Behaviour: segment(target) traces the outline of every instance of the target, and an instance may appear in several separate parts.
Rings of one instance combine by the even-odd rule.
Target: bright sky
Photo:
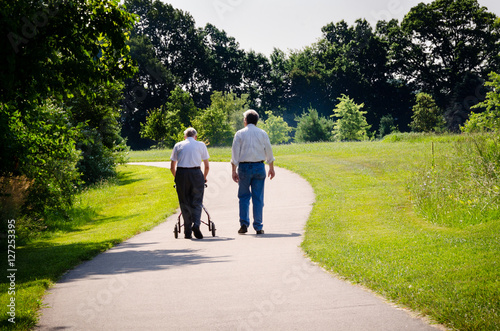
[[[395,18],[401,21],[411,8],[422,2],[430,4],[431,0],[286,0],[161,0],[169,3],[174,7],[190,13],[196,22],[197,27],[204,27],[208,22],[225,31],[229,36],[234,37],[241,47],[247,51],[251,49],[269,56],[275,47],[284,51],[300,49],[317,41],[321,36],[321,28],[331,22],[337,23],[343,19],[351,26],[357,18],[364,18],[374,26],[377,21]],[[489,11],[500,17],[500,0],[479,0],[480,5],[487,7]]]

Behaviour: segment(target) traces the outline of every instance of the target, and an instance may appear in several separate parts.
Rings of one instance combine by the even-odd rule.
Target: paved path
[[[299,246],[302,240],[303,228],[312,207],[315,195],[307,182],[294,173],[277,167],[275,179],[266,182],[266,197],[264,215],[265,236],[256,236],[253,230],[244,235],[238,235],[237,186],[231,179],[229,163],[211,163],[209,183],[204,202],[217,228],[216,237],[212,237],[206,226],[202,225],[204,240],[175,239],[173,233],[176,214],[152,230],[138,235],[70,271],[49,292],[44,301],[49,307],[42,309],[38,330],[286,330],[437,330],[420,319],[411,317],[407,312],[392,306],[367,291],[342,281],[325,272],[305,258]],[[148,163],[153,166],[169,167],[169,163]]]

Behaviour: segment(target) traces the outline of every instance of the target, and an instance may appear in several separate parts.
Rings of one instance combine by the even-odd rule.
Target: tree
[[[226,146],[230,145],[234,134],[234,131],[229,123],[227,114],[220,108],[214,107],[211,106],[205,110],[197,117],[193,120],[193,125],[198,132],[199,139],[212,146]]]
[[[76,147],[83,137],[81,133],[84,125],[75,125],[68,104],[75,95],[83,95],[93,88],[111,81],[119,81],[133,74],[134,68],[126,42],[135,17],[123,10],[115,0],[89,1],[79,1],[75,0],[61,1],[44,0],[40,1],[10,1],[0,0],[0,31],[4,38],[0,38],[0,57],[5,60],[0,69],[0,119],[2,130],[0,139],[0,177],[24,177],[29,183],[29,197],[24,207],[25,215],[41,218],[49,208],[65,208],[70,204],[79,175],[75,167],[79,157]],[[82,118],[83,124],[89,118]]]
[[[0,148],[4,156],[4,149],[11,149],[21,151],[14,159],[15,164],[11,171],[11,175],[25,178],[29,182],[26,200],[22,207],[23,214],[38,220],[42,219],[47,211],[52,209],[63,210],[71,205],[80,174],[77,169],[77,163],[80,158],[80,153],[76,147],[76,143],[79,138],[82,125],[73,126],[68,112],[51,101],[47,101],[42,105],[32,110],[27,114],[23,116],[20,111],[12,111],[8,105],[0,104],[0,118],[7,120],[2,122],[2,130],[0,137],[7,144],[2,144]],[[0,161],[4,161],[3,157]]]
[[[240,90],[243,74],[242,65],[245,55],[244,51],[239,49],[239,45],[233,37],[227,36],[226,32],[218,29],[213,25],[208,23],[203,30],[204,44],[207,54],[207,56],[203,62],[204,68],[212,91],[228,92]]]
[[[84,92],[78,90],[73,97],[66,100],[65,104],[69,109],[72,125],[76,126],[81,122],[81,135],[77,142],[77,147],[81,152],[81,157],[77,167],[81,174],[81,178],[87,185],[114,177],[116,173],[116,165],[125,162],[125,154],[127,147],[124,140],[120,134],[120,121],[121,101],[123,97],[123,82],[108,82],[97,86],[84,88]]]
[[[416,103],[413,108],[413,114],[412,118],[413,120],[410,126],[413,131],[422,132],[431,132],[440,131],[444,128],[445,122],[440,110],[431,95],[422,92],[416,95]]]
[[[386,135],[399,131],[397,127],[394,122],[394,119],[392,115],[388,114],[383,116],[382,117],[380,121],[379,130],[379,138],[383,138]]]
[[[371,127],[367,122],[365,116],[366,112],[360,110],[365,104],[356,104],[352,99],[345,95],[337,99],[340,101],[334,110],[334,115],[330,116],[339,118],[334,122],[333,135],[335,140],[342,141],[359,141],[368,139],[368,131]]]
[[[158,143],[157,147],[164,148],[170,148],[174,146],[176,142],[182,139],[184,130],[188,127],[192,125],[192,121],[198,113],[198,111],[189,93],[177,87],[171,94],[167,102],[161,107],[149,111],[146,119],[146,123],[142,124],[140,133],[143,138],[148,138],[154,140]]]
[[[134,21],[133,15],[122,10],[117,1],[110,0],[96,1],[81,1],[71,0],[60,2],[46,0],[42,1],[10,1],[2,0],[0,4],[0,32],[5,37],[0,39],[0,58],[5,59],[5,65],[0,66],[0,102],[14,102],[17,108],[22,110],[38,100],[44,100],[48,97],[60,98],[92,82],[102,82],[122,79],[131,75],[134,69],[126,43],[128,32]]]
[[[126,99],[123,120],[125,124],[123,132],[128,139],[130,145],[137,148],[149,147],[149,142],[140,139],[140,126],[146,121],[147,111],[161,107],[166,103],[172,91],[178,86],[189,93],[198,107],[206,107],[205,100],[210,96],[208,73],[205,63],[209,58],[203,43],[203,35],[195,26],[194,20],[190,14],[159,0],[125,0],[124,4],[129,12],[137,15],[138,19],[132,31],[130,44],[131,53],[139,68],[136,77],[126,82]]]
[[[233,93],[224,93],[220,91],[215,91],[211,96],[211,103],[209,107],[201,112],[193,121],[193,125],[198,132],[199,138],[214,146],[227,146],[231,144],[232,138],[235,132],[240,129],[243,125],[242,121],[243,117],[243,113],[247,107],[247,96],[238,97]]]
[[[500,22],[493,13],[490,13],[475,0],[437,0],[427,4],[422,3],[411,9],[401,23],[401,31],[393,31],[391,47],[391,55],[395,76],[404,77],[405,81],[415,85],[416,89],[430,93],[434,96],[439,107],[443,109],[449,106],[452,93],[456,86],[462,82],[464,76],[469,73],[484,79],[490,71],[498,69],[500,64]],[[469,95],[475,95],[475,90],[469,91]]]
[[[291,139],[290,134],[293,130],[283,119],[282,117],[274,115],[271,111],[265,111],[267,118],[264,122],[264,119],[259,126],[269,135],[270,140],[271,144],[280,144],[288,142]]]
[[[464,132],[500,132],[500,74],[492,72],[489,76],[489,80],[486,82],[486,86],[491,87],[493,90],[487,93],[485,101],[481,102],[472,108],[479,108],[483,107],[487,109],[479,113],[472,113],[470,117],[461,129]]]
[[[301,117],[296,117],[297,125],[295,136],[295,142],[306,142],[327,141],[331,140],[333,127],[334,125],[333,120],[320,116],[316,110],[310,107],[307,113],[303,113]]]

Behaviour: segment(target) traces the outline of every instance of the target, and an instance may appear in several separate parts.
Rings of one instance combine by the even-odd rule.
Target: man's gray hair
[[[259,119],[259,115],[258,114],[255,110],[251,109],[250,109],[246,111],[245,111],[243,115],[245,120],[246,118],[247,124],[252,124],[256,125]]]
[[[194,128],[190,127],[191,128],[187,128],[184,132],[184,136],[187,137],[193,137],[197,136],[197,132]]]

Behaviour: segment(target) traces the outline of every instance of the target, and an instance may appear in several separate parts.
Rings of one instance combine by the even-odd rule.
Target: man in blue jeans
[[[256,126],[259,118],[258,114],[255,110],[249,109],[244,114],[244,128],[240,130],[235,134],[232,147],[232,178],[239,186],[238,190],[240,227],[238,233],[243,234],[247,232],[250,225],[249,209],[250,201],[252,199],[253,211],[253,226],[257,234],[264,234],[263,225],[264,185],[266,177],[265,161],[269,164],[269,170],[268,175],[271,180],[275,176],[274,165],[274,158],[269,138],[266,132]]]

